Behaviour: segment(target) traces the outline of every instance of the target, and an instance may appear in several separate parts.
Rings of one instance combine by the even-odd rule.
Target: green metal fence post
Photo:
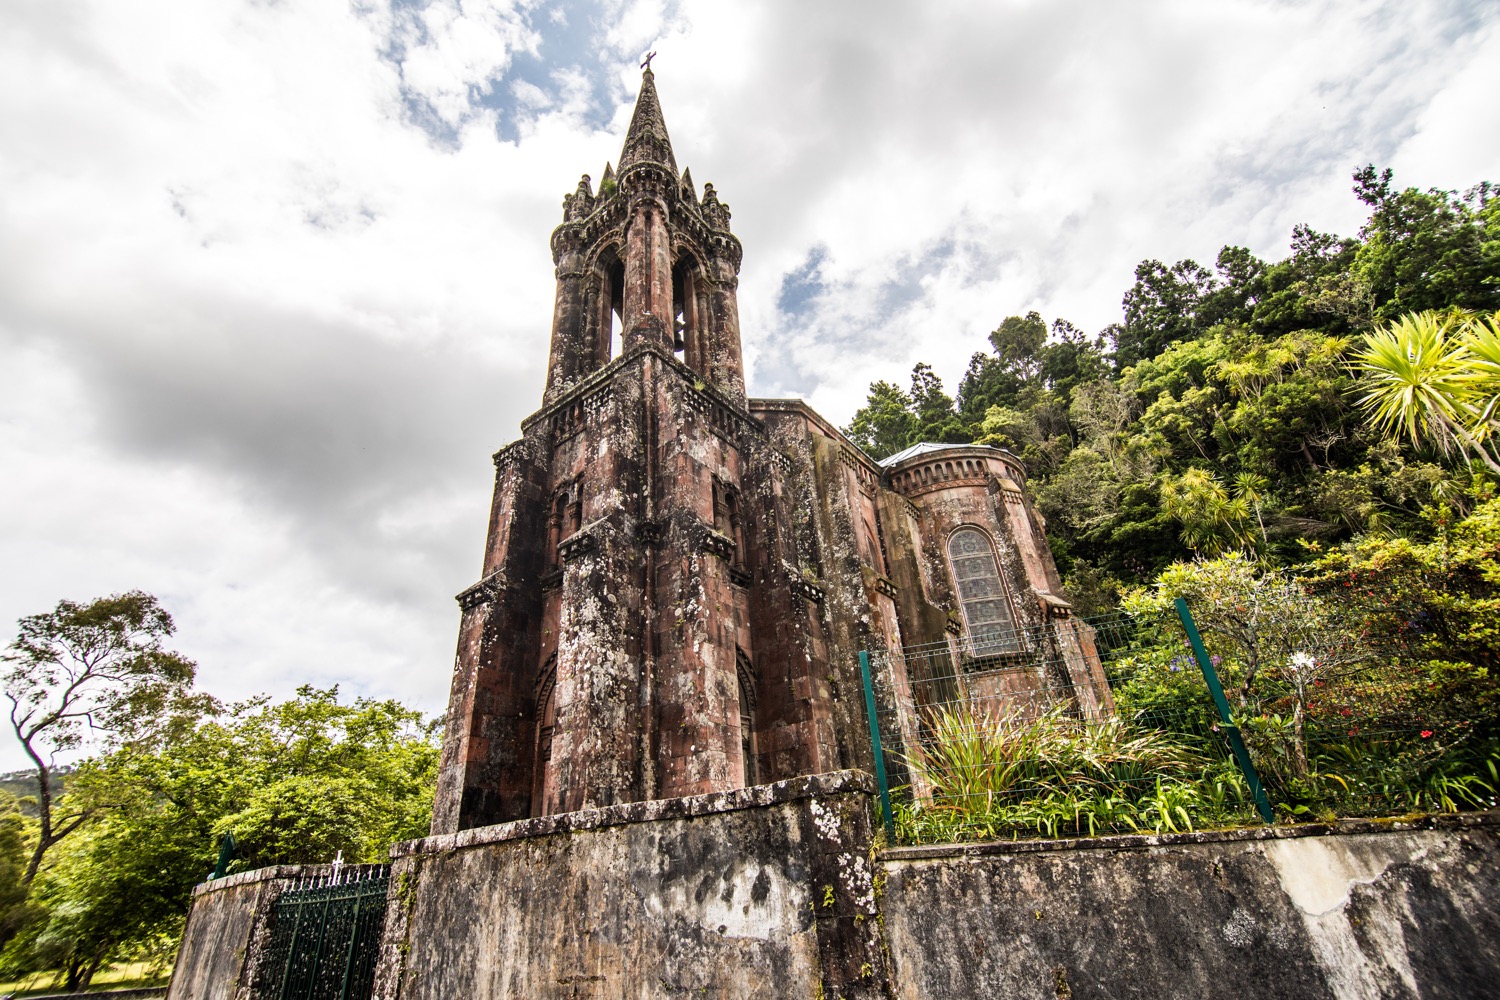
[[[278,993],[278,1000],[287,1000],[289,993],[292,967],[296,951],[296,947],[302,923],[302,919],[305,907],[299,904],[296,908],[296,915],[285,961],[283,965],[280,987]]]
[[[1274,823],[1274,812],[1237,726],[1233,724],[1228,703],[1214,667],[1208,655],[1185,599],[1180,597],[1175,600],[1175,606],[1224,727],[1235,758],[1248,784],[1260,815],[1267,824]]]
[[[357,952],[360,941],[360,926],[359,922],[360,908],[363,898],[361,894],[356,893],[352,918],[352,928],[349,944],[346,955],[346,961],[339,994],[339,1000],[348,1000],[348,992]]]
[[[237,844],[232,832],[225,832],[220,839],[218,859],[210,879],[219,879],[225,877],[228,866],[233,859],[237,849]]]
[[[859,660],[870,732],[872,740],[875,775],[879,792],[883,823],[888,836],[893,839],[895,834],[891,800],[875,700],[868,651],[859,651]]]

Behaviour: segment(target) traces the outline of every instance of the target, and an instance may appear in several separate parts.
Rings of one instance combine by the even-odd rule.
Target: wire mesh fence
[[[1402,643],[1326,613],[1257,619],[1253,610],[1206,605],[1183,617],[1165,608],[1084,618],[1054,618],[1032,626],[949,636],[942,642],[869,653],[871,700],[893,800],[894,834],[903,841],[1174,830],[1255,823],[1272,818],[1319,818],[1472,808],[1493,804],[1499,699],[1473,670],[1449,676]],[[1204,640],[1197,651],[1189,639],[1189,622]],[[1215,703],[1214,684],[1221,685],[1223,705]]]

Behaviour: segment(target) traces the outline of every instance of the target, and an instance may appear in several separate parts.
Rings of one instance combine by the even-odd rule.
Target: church
[[[801,400],[747,398],[736,300],[742,248],[715,188],[678,169],[649,64],[616,167],[607,164],[596,192],[587,174],[563,203],[563,220],[550,236],[557,286],[542,407],[522,422],[522,437],[494,454],[495,484],[480,580],[458,595],[462,615],[432,830],[444,834],[531,817],[735,789],[872,764],[857,657],[861,650],[893,651],[881,692],[909,739],[919,737],[922,718],[900,649],[948,643],[951,669],[1034,660],[1027,643],[1049,642],[1063,677],[1035,677],[1034,691],[1065,689],[1083,714],[1109,710],[1109,693],[1086,627],[1073,620],[1019,461],[1001,448],[922,443],[877,463]],[[985,671],[1008,676],[1011,689],[973,694],[998,713],[1025,696],[1026,671]]]
[[[648,66],[618,163],[567,196],[551,245],[557,280],[546,386],[519,439],[499,450],[481,577],[460,594],[460,632],[430,837],[392,845],[389,864],[274,866],[213,878],[196,887],[168,1000],[540,1000],[807,997],[874,1000],[1106,995],[1213,996],[1222,982],[1270,981],[1274,996],[1476,996],[1495,978],[1494,915],[1473,901],[1494,898],[1496,822],[1485,815],[1284,830],[1216,830],[1024,843],[893,844],[876,831],[878,725],[914,809],[930,796],[906,762],[952,722],[1007,722],[1054,709],[1087,719],[1115,712],[1090,626],[1071,615],[1018,459],[1000,448],[920,443],[877,463],[801,400],[746,397],[736,295],[742,249],[718,193],[678,169]],[[1333,887],[1344,903],[1309,907],[1306,886]]]

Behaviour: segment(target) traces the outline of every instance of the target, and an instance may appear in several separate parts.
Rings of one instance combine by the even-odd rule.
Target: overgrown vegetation
[[[340,702],[337,691],[305,687],[283,703],[261,698],[227,706],[191,687],[193,664],[163,647],[174,630],[170,617],[149,595],[134,593],[81,605],[63,601],[54,612],[23,619],[20,638],[11,646],[6,687],[29,751],[41,762],[42,795],[0,797],[0,980],[44,972],[43,980],[71,990],[83,987],[112,963],[138,963],[144,970],[166,968],[176,947],[193,888],[213,870],[220,836],[232,831],[240,847],[230,871],[280,864],[382,861],[390,843],[427,833],[437,765],[436,724],[393,701]],[[68,771],[65,795],[49,780],[55,753],[92,752]],[[44,834],[49,809],[53,816],[50,839]]]
[[[1062,318],[1049,325],[1036,313],[1006,318],[972,359],[954,400],[928,365],[917,365],[909,389],[877,381],[846,432],[878,458],[922,440],[1008,447],[1024,460],[1069,597],[1084,616],[1124,608],[1143,621],[1159,619],[1174,596],[1188,596],[1230,694],[1233,711],[1280,813],[1289,818],[1471,808],[1494,803],[1500,719],[1500,508],[1495,500],[1500,424],[1500,199],[1488,182],[1461,193],[1393,186],[1391,172],[1365,167],[1354,174],[1354,193],[1371,213],[1354,238],[1295,228],[1288,257],[1273,263],[1226,245],[1210,270],[1193,261],[1142,261],[1123,300],[1123,320],[1091,337]],[[983,717],[933,720],[933,740],[909,761],[914,773],[939,792],[903,809],[903,831],[911,838],[1174,828],[1252,819],[1242,783],[1227,765],[1217,718],[1182,637],[1154,627],[1112,670],[1121,731],[1052,717],[1028,724]],[[1122,783],[1076,769],[1077,746],[1148,740],[1163,760]],[[972,787],[956,780],[954,767],[968,754],[977,761]]]
[[[935,715],[929,741],[909,756],[908,763],[920,795],[903,798],[897,805],[898,837],[911,842],[994,839],[1021,832],[1051,836],[1121,832],[1174,831],[1246,821],[1255,815],[1242,779],[1232,765],[1164,732],[1115,717],[1100,721],[1077,720],[1057,708],[1032,721],[994,715],[964,705]]]
[[[974,354],[953,398],[928,364],[917,364],[908,388],[877,381],[846,432],[873,455],[882,458],[918,441],[987,443],[1009,448],[1023,459],[1059,565],[1076,605],[1085,612],[1112,607],[1124,587],[1147,584],[1169,564],[1196,556],[1244,549],[1276,566],[1297,563],[1368,532],[1431,538],[1426,508],[1455,498],[1471,485],[1469,455],[1483,474],[1495,387],[1480,384],[1484,371],[1495,372],[1493,321],[1467,318],[1500,310],[1500,199],[1488,182],[1463,193],[1394,187],[1390,173],[1367,167],[1354,174],[1354,192],[1371,214],[1354,238],[1296,228],[1287,258],[1272,263],[1231,244],[1213,263],[1142,261],[1123,300],[1123,320],[1091,336],[1063,318],[1049,324],[1038,313],[1008,317],[990,334],[988,348]],[[1432,310],[1444,332],[1418,369],[1439,376],[1436,393],[1416,393],[1433,405],[1397,408],[1397,421],[1371,417],[1361,402],[1382,385],[1356,362],[1380,348],[1393,320]],[[1409,413],[1418,436],[1393,436]],[[1457,439],[1425,433],[1448,426]]]
[[[1108,667],[1118,714],[1104,721],[1073,720],[1061,706],[1034,722],[994,716],[981,704],[960,704],[931,716],[923,745],[906,756],[914,780],[899,811],[899,837],[911,841],[1195,829],[1259,822],[1245,783],[1230,757],[1220,720],[1184,634],[1173,622],[1175,598],[1186,597],[1259,775],[1280,818],[1289,821],[1494,808],[1500,777],[1500,500],[1490,498],[1422,544],[1407,538],[1367,538],[1295,567],[1270,567],[1243,552],[1175,564],[1124,598],[1123,611],[1134,624],[1131,643]],[[1450,515],[1441,509],[1429,512],[1439,522]]]

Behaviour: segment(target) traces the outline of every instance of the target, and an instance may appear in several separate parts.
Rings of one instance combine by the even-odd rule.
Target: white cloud
[[[1487,121],[1500,57],[1496,12],[1484,4],[1091,2],[918,5],[890,2],[728,4],[606,0],[598,4],[280,0],[13,0],[0,9],[0,518],[0,624],[55,603],[140,586],[166,599],[208,688],[230,696],[332,682],[442,710],[457,617],[451,598],[478,570],[493,451],[538,402],[553,292],[547,238],[577,177],[617,155],[644,50],[657,49],[657,80],[679,160],[730,202],[747,255],[739,297],[754,392],[807,391],[832,420],[846,421],[872,378],[902,378],[916,359],[932,361],[953,389],[969,355],[1004,315],[1034,308],[1096,330],[1114,319],[1137,260],[1211,257],[1227,241],[1279,256],[1295,222],[1348,233],[1362,220],[1347,175],[1365,161],[1396,166],[1400,183],[1453,187],[1500,176],[1500,147]],[[816,293],[794,316],[777,311],[782,282],[818,254]]]

